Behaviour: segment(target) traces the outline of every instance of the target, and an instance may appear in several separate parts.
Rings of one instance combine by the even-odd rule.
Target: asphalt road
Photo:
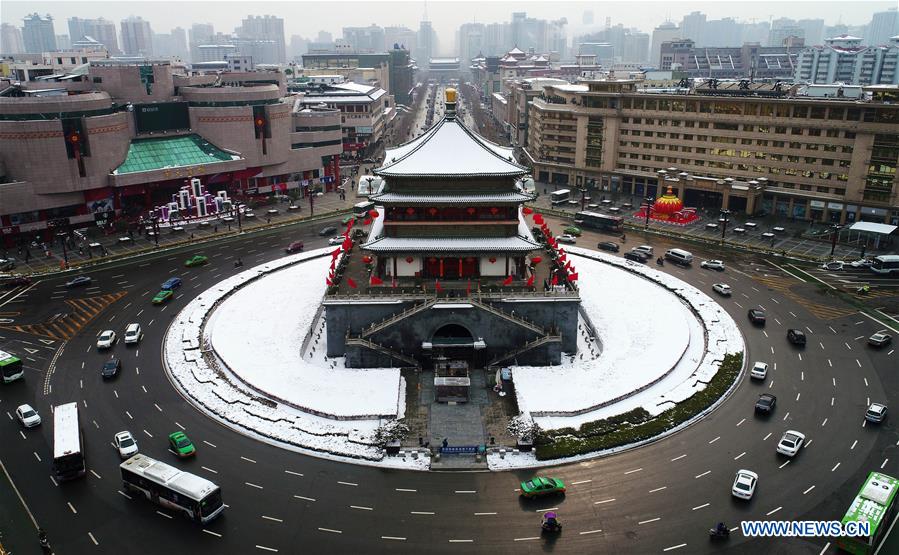
[[[234,272],[233,260],[240,255],[246,267],[281,256],[286,243],[301,238],[309,249],[326,245],[314,225],[243,237],[92,270],[92,289],[70,290],[60,286],[64,278],[52,278],[0,298],[0,312],[16,312],[14,325],[39,324],[74,310],[65,301],[125,293],[84,321],[68,339],[54,339],[0,326],[0,349],[26,355],[27,379],[0,388],[0,415],[11,414],[19,403],[29,402],[42,413],[44,425],[23,431],[12,418],[0,427],[1,459],[58,553],[311,553],[435,552],[686,553],[834,553],[827,540],[750,540],[735,533],[726,544],[710,544],[705,531],[720,519],[735,527],[743,519],[839,519],[870,469],[897,474],[897,433],[891,417],[881,426],[864,426],[863,412],[870,399],[897,405],[896,354],[890,349],[875,351],[864,345],[864,337],[883,326],[849,309],[839,317],[821,321],[806,300],[775,285],[800,283],[761,260],[728,257],[725,273],[665,266],[666,270],[711,293],[712,282],[730,283],[735,296],[720,300],[743,328],[748,348],[747,360],[769,362],[769,377],[764,383],[744,380],[729,400],[703,421],[659,442],[602,459],[557,467],[542,473],[560,476],[570,485],[567,496],[531,502],[520,501],[515,489],[532,472],[480,473],[422,473],[393,471],[319,459],[270,446],[221,426],[186,403],[169,383],[161,365],[160,347],[168,323],[189,299]],[[222,517],[203,527],[174,516],[149,502],[124,495],[118,472],[119,459],[111,443],[114,433],[127,429],[135,435],[143,452],[219,483],[227,508]],[[58,485],[51,478],[52,417],[49,406],[72,401],[80,403],[89,473],[84,479]],[[141,322],[146,336],[137,348],[119,343],[107,354],[95,350],[95,336],[106,328],[122,333],[128,322]],[[754,499],[746,503],[730,497],[730,486],[739,467],[758,471],[761,480]],[[166,434],[184,428],[199,449],[196,458],[181,462],[167,452]],[[775,443],[787,428],[805,432],[809,445],[792,461],[775,454]],[[542,539],[539,534],[540,512],[556,508],[566,527],[560,538]],[[185,281],[170,304],[155,307],[148,302],[163,281],[174,274]],[[754,402],[760,392],[776,393],[779,402],[772,416],[764,418],[753,415]],[[105,384],[99,377],[99,365],[112,355],[123,359],[123,373]],[[803,351],[790,347],[785,338],[787,327],[805,328],[810,343]],[[745,313],[756,305],[769,311],[766,328],[749,327]],[[209,266],[184,269],[183,260],[200,252],[210,257]],[[4,535],[34,536],[34,529],[13,529]],[[600,236],[587,233],[579,243],[594,246]],[[644,242],[635,233],[626,248]],[[266,314],[247,314],[247,325]],[[669,246],[653,238],[657,252]]]

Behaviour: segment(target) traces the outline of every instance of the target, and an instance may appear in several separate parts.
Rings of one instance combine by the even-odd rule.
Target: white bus
[[[870,267],[871,271],[878,274],[891,275],[895,275],[899,276],[899,255],[882,255],[874,257],[874,258]]]
[[[559,189],[561,190],[554,191],[550,193],[550,200],[552,205],[562,204],[567,202],[570,198],[570,189]]]
[[[85,476],[86,470],[85,460],[83,450],[83,441],[77,402],[73,402],[56,406],[53,413],[54,419],[54,443],[53,466],[55,477],[59,480],[67,480]]]
[[[124,488],[133,492],[142,493],[147,499],[167,508],[180,512],[192,520],[205,524],[217,517],[224,509],[220,487],[212,482],[196,475],[181,471],[176,468],[142,454],[137,454],[120,464]]]
[[[0,373],[3,383],[9,383],[23,377],[24,373],[22,361],[14,355],[0,350]]]

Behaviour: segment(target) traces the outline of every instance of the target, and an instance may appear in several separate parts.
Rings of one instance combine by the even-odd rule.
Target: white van
[[[669,249],[665,254],[665,258],[677,264],[683,265],[687,265],[691,264],[693,259],[693,255],[689,252],[684,250],[675,248],[676,249]]]

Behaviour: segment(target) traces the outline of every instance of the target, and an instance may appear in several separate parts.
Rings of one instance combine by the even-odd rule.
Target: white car
[[[130,323],[126,328],[124,336],[124,340],[125,344],[138,344],[141,340],[143,336],[142,330],[140,324],[136,323]]]
[[[645,253],[651,256],[653,255],[653,247],[648,245],[641,245],[631,249],[631,250],[636,251],[640,251]]]
[[[792,430],[786,431],[777,445],[776,451],[781,454],[791,457],[795,456],[804,444],[805,439],[805,435],[800,432]]]
[[[758,361],[754,363],[753,367],[750,372],[750,376],[751,378],[764,380],[766,378],[768,369],[768,364],[766,363]]]
[[[344,236],[337,236],[330,238],[328,241],[329,245],[340,245],[344,242],[345,238]]]
[[[701,263],[701,268],[710,269],[718,271],[725,271],[725,265],[723,261],[719,260],[703,260]]]
[[[844,265],[843,261],[833,261],[822,264],[821,269],[831,271],[839,271],[843,269]]]
[[[115,332],[111,330],[105,330],[98,336],[97,343],[97,349],[107,349],[112,347],[116,343],[117,339]]]
[[[732,488],[732,495],[735,497],[748,500],[752,498],[758,482],[758,475],[754,472],[742,469],[737,471],[735,479]]]
[[[872,260],[865,258],[866,259],[861,259],[850,262],[849,265],[854,268],[869,268],[872,264]]]
[[[563,234],[558,236],[556,240],[559,242],[572,244],[576,243],[577,238],[575,236],[568,234]]]
[[[728,297],[732,295],[732,291],[729,285],[721,283],[715,283],[712,287],[713,290],[723,296]]]
[[[16,416],[22,425],[27,428],[35,427],[41,424],[41,418],[37,411],[28,404],[22,404],[16,410]]]
[[[114,435],[114,444],[118,451],[121,458],[125,459],[137,453],[138,451],[138,444],[129,431],[122,431]]]
[[[882,404],[874,402],[870,404],[865,414],[865,418],[868,422],[877,423],[881,423],[885,418],[887,411],[887,407]]]

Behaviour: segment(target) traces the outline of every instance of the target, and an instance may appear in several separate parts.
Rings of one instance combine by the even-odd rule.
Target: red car
[[[3,280],[0,284],[0,288],[9,288],[9,289],[17,287],[30,285],[32,281],[29,277],[25,276],[15,276],[8,279]]]
[[[289,254],[292,253],[302,251],[304,247],[304,243],[301,241],[294,241],[285,248],[285,252]]]

